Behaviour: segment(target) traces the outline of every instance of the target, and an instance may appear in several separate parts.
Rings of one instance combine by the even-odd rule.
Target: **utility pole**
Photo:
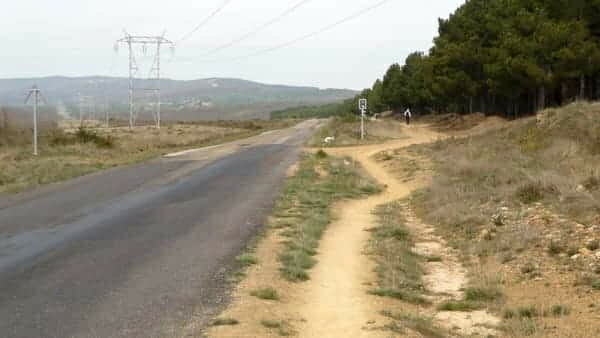
[[[92,118],[93,111],[94,99],[92,96],[85,96],[80,93],[78,93],[79,101],[79,111],[80,127],[83,127],[85,118],[89,119],[88,120]]]
[[[103,83],[103,92],[104,106],[103,104],[105,118],[106,122],[106,128],[110,128],[109,112],[108,99],[106,83],[106,80],[104,80]]]
[[[359,109],[361,112],[361,140],[365,140],[365,120],[368,103],[367,99],[359,99]]]
[[[154,80],[154,86],[151,88],[143,88],[143,90],[154,92],[156,101],[154,111],[156,124],[156,128],[160,128],[161,120],[161,88],[160,84],[161,78],[161,49],[162,45],[169,45],[174,48],[174,43],[163,36],[133,36],[124,31],[125,37],[117,41],[117,46],[122,43],[127,44],[129,53],[129,128],[132,129],[134,125],[134,107],[135,81],[135,77],[139,69],[136,63],[134,49],[134,44],[142,45],[144,53],[149,45],[156,45],[156,52],[153,65],[150,74],[150,80]]]
[[[155,71],[156,73],[156,92],[155,90],[157,103],[156,110],[156,117],[157,129],[160,129],[161,125],[161,92],[160,75],[161,59],[160,61],[161,52],[160,54],[161,48],[161,41],[157,42],[156,59],[155,63],[156,65]]]
[[[38,118],[37,113],[38,105],[40,97],[45,101],[41,92],[39,88],[35,84],[29,92],[25,101],[25,104],[27,104],[32,96],[33,96],[33,136],[33,155],[38,157]]]

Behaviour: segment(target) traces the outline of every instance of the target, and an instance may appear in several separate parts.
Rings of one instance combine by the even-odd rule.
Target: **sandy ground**
[[[409,185],[399,183],[373,159],[374,155],[384,150],[400,148],[437,139],[439,135],[423,127],[416,126],[405,130],[407,138],[378,145],[330,149],[326,151],[335,156],[350,156],[361,163],[367,172],[388,188],[382,194],[366,199],[341,202],[334,206],[334,221],[330,226],[321,243],[317,266],[311,272],[311,281],[295,285],[279,279],[277,255],[272,254],[281,250],[281,239],[276,231],[272,231],[262,242],[257,251],[260,263],[248,271],[248,276],[237,288],[232,306],[222,314],[222,318],[237,318],[241,324],[228,327],[212,327],[208,333],[211,337],[253,337],[278,336],[278,332],[271,332],[260,324],[260,320],[280,320],[294,328],[293,333],[301,337],[389,337],[388,333],[376,329],[389,321],[378,312],[387,308],[389,300],[368,295],[367,291],[375,284],[374,264],[363,252],[370,235],[366,230],[375,226],[375,217],[372,213],[377,206],[406,197],[412,190]],[[248,295],[251,290],[269,285],[284,294],[280,302],[275,303],[257,299]]]
[[[368,291],[376,281],[374,272],[375,265],[363,252],[370,236],[367,230],[377,225],[373,212],[378,206],[407,197],[413,189],[406,184],[402,184],[395,179],[373,159],[374,155],[384,150],[395,149],[419,143],[431,142],[439,136],[423,127],[405,128],[406,139],[370,146],[333,149],[326,150],[331,154],[337,156],[349,156],[360,162],[368,173],[387,188],[384,193],[367,199],[343,202],[337,205],[334,210],[336,221],[331,224],[321,243],[320,253],[317,257],[319,263],[311,272],[311,279],[302,289],[302,303],[293,305],[298,307],[304,321],[298,329],[300,337],[388,337],[389,333],[375,329],[389,321],[377,313],[386,308],[385,304],[387,300],[369,295]]]
[[[240,320],[239,325],[223,327],[212,327],[208,333],[210,337],[265,337],[281,335],[281,331],[265,328],[261,323],[264,319],[281,321],[286,334],[301,337],[390,337],[392,333],[381,329],[390,320],[379,313],[384,310],[402,310],[402,304],[395,300],[368,295],[368,291],[376,284],[375,264],[364,252],[370,236],[368,230],[377,225],[373,211],[379,206],[405,198],[423,183],[418,180],[402,181],[395,178],[392,172],[376,161],[375,155],[383,151],[390,151],[416,144],[434,141],[443,136],[422,125],[417,125],[402,129],[406,138],[375,145],[327,149],[328,153],[335,156],[348,156],[358,161],[371,176],[386,187],[384,192],[370,198],[340,202],[334,206],[334,221],[329,227],[321,242],[316,267],[310,271],[311,279],[305,283],[295,284],[283,281],[279,277],[277,255],[272,253],[281,251],[281,239],[277,231],[271,231],[259,246],[257,253],[260,263],[248,271],[248,277],[237,288],[232,306],[222,314],[221,318],[234,318]],[[443,256],[443,263],[431,263],[426,266],[427,274],[425,281],[435,303],[439,303],[449,298],[458,299],[462,296],[462,290],[467,283],[466,270],[444,241],[433,235],[433,229],[420,223],[413,217],[408,219],[419,239],[415,250],[424,253]],[[432,313],[439,325],[453,330],[459,334],[489,334],[493,331],[478,331],[478,327],[498,324],[498,320],[484,312],[467,313]],[[279,302],[265,301],[248,296],[252,290],[270,285],[283,295]],[[402,336],[420,336],[408,331]]]

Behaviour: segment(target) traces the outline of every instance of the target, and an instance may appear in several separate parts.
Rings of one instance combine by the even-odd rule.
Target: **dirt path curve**
[[[305,321],[298,329],[301,337],[385,337],[390,335],[375,329],[387,321],[377,313],[383,308],[377,303],[385,300],[368,295],[367,291],[375,281],[374,264],[363,252],[370,235],[366,230],[377,224],[373,212],[377,206],[404,198],[411,192],[411,187],[398,181],[373,160],[372,156],[382,151],[396,149],[415,144],[431,142],[441,136],[424,127],[414,126],[404,130],[408,138],[378,145],[357,147],[326,149],[329,154],[339,156],[349,156],[360,162],[368,173],[387,188],[384,193],[367,199],[342,202],[334,207],[335,221],[331,224],[321,243],[317,266],[311,272],[311,280],[301,288],[302,296],[296,299],[302,299],[302,304],[289,304],[293,306],[298,306],[297,310]]]

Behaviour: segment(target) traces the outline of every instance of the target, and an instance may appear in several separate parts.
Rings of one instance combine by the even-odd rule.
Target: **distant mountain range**
[[[322,89],[311,87],[303,87],[265,84],[238,79],[224,78],[211,78],[188,81],[182,81],[166,79],[161,80],[163,109],[167,118],[182,120],[268,117],[269,112],[296,106],[315,105],[340,101],[357,95],[355,91],[344,89]],[[122,115],[128,111],[128,79],[108,77],[46,77],[42,78],[16,79],[0,79],[0,105],[21,107],[27,91],[34,83],[42,90],[50,106],[55,106],[62,115],[77,114],[80,101],[79,94],[88,98],[87,102],[93,102],[97,111],[102,111],[105,104],[111,111]],[[139,89],[136,93],[136,105],[141,112],[149,111],[152,92],[143,89],[155,87],[153,81],[135,80],[135,87]]]

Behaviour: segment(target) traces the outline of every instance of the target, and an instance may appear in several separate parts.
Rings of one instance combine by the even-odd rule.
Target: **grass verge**
[[[448,336],[448,332],[435,325],[433,318],[420,314],[394,313],[390,311],[382,311],[382,315],[395,321],[389,324],[384,328],[397,333],[404,333],[404,328],[408,328],[417,332],[424,337],[429,338],[442,338]]]
[[[309,279],[308,271],[316,264],[315,256],[319,245],[319,241],[331,220],[331,206],[336,201],[347,198],[356,198],[380,192],[381,188],[371,179],[367,177],[356,162],[346,158],[333,158],[323,152],[316,154],[305,155],[300,162],[298,170],[294,176],[288,179],[282,195],[277,201],[275,209],[275,227],[284,228],[283,235],[287,238],[284,249],[279,258],[282,264],[281,273],[284,278],[291,281],[303,281]]]
[[[308,146],[313,147],[334,147],[363,145],[379,143],[392,139],[396,139],[402,137],[401,127],[401,123],[393,120],[389,120],[370,121],[368,118],[365,122],[366,135],[364,140],[361,139],[361,128],[360,117],[353,115],[347,115],[334,117],[313,136],[308,142]],[[324,140],[329,137],[335,138],[332,142],[325,143]]]
[[[217,318],[210,324],[213,326],[229,326],[238,325],[239,323],[240,322],[236,319],[232,318]]]
[[[279,300],[280,298],[278,292],[274,289],[270,287],[252,291],[250,294],[255,297],[265,300]]]
[[[282,336],[290,336],[294,334],[295,333],[294,331],[289,324],[285,321],[266,319],[265,319],[260,322],[262,326],[266,328],[274,331],[277,335]]]
[[[370,291],[373,295],[389,297],[415,304],[427,304],[428,302],[422,295],[425,289],[422,279],[424,273],[422,265],[425,259],[412,251],[414,244],[410,231],[406,227],[401,205],[398,201],[378,207],[375,213],[378,220],[378,226],[371,230],[372,234],[369,243],[369,251],[376,261],[377,266],[376,270],[378,277],[378,288]]]
[[[40,155],[36,157],[31,154],[31,131],[0,128],[0,193],[15,193],[39,186],[72,178],[109,168],[137,163],[169,153],[189,148],[195,148],[220,144],[257,135],[265,131],[291,126],[295,121],[278,120],[268,121],[231,122],[185,124],[167,124],[159,130],[148,127],[138,127],[132,133],[126,128],[96,129],[64,129],[54,126],[43,128],[40,132],[39,147]]]

